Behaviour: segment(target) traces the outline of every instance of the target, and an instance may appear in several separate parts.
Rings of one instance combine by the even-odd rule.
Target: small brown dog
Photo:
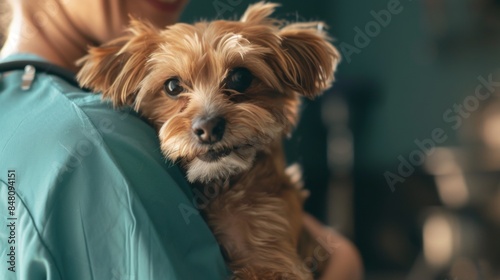
[[[305,268],[297,251],[302,230],[302,212],[303,196],[297,174],[291,176],[285,172],[285,162],[282,147],[282,136],[289,134],[297,121],[300,96],[313,98],[330,86],[339,57],[337,50],[329,43],[318,22],[285,24],[269,17],[278,4],[260,2],[249,7],[240,21],[226,21],[200,22],[193,25],[178,23],[160,31],[149,24],[134,20],[128,34],[99,47],[91,48],[88,55],[78,62],[83,66],[77,77],[83,86],[102,92],[103,98],[110,99],[116,106],[131,105],[158,128],[162,151],[167,158],[179,162],[185,170],[188,180],[201,188],[214,187],[221,191],[203,210],[208,223],[225,252],[236,279],[312,279],[312,273]]]

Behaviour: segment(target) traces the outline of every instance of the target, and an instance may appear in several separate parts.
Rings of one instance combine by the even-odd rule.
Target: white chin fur
[[[187,164],[187,177],[188,181],[193,182],[198,181],[202,183],[205,183],[212,180],[224,179],[249,169],[252,165],[256,152],[252,150],[253,151],[245,151],[244,153],[238,152],[238,156],[234,150],[230,155],[213,162],[206,162],[196,158]]]

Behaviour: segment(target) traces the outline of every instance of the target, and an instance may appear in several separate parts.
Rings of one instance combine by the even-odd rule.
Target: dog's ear
[[[133,19],[126,35],[113,40],[98,47],[91,47],[88,54],[76,63],[82,68],[77,75],[78,80],[82,86],[97,92],[102,92],[104,98],[111,100],[115,106],[120,106],[133,103],[135,93],[138,91],[140,82],[145,76],[147,72],[146,63],[151,53],[157,48],[160,36],[158,30],[150,24]]]
[[[275,10],[275,8],[280,6],[280,4],[272,3],[259,2],[249,6],[239,21],[249,24],[271,24],[277,21],[269,17]]]
[[[337,50],[330,42],[323,30],[324,23],[318,22],[312,22],[310,23],[295,23],[286,26],[279,31],[279,35],[281,38],[281,48],[275,57],[276,65],[276,73],[280,74],[283,82],[291,89],[311,99],[317,96],[330,87],[334,79],[334,73],[340,60],[340,56]]]

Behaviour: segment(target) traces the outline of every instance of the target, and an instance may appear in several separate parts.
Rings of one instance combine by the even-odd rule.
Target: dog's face
[[[240,21],[225,21],[203,22],[194,25],[177,24],[160,31],[145,23],[133,21],[129,34],[100,47],[91,49],[88,55],[79,62],[84,65],[78,76],[82,85],[103,93],[103,97],[111,99],[117,106],[128,104],[135,107],[157,127],[163,153],[173,161],[179,160],[186,169],[189,181],[205,182],[233,175],[250,168],[257,152],[269,148],[272,142],[279,141],[295,125],[300,95],[312,98],[330,86],[339,57],[337,51],[317,28],[318,23],[296,23],[280,28],[278,22],[268,17],[274,10],[275,4],[259,3],[249,7]]]

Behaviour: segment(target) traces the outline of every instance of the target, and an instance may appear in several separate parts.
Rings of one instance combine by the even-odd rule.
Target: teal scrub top
[[[115,110],[110,103],[101,101],[101,95],[89,93],[70,85],[56,76],[38,73],[30,90],[21,90],[22,71],[14,71],[4,75],[0,82],[0,279],[106,279],[172,279],[193,280],[227,279],[229,274],[215,238],[194,206],[196,202],[189,186],[177,166],[167,162],[162,156],[155,130],[129,108]],[[33,55],[19,54],[3,60],[42,59]]]

